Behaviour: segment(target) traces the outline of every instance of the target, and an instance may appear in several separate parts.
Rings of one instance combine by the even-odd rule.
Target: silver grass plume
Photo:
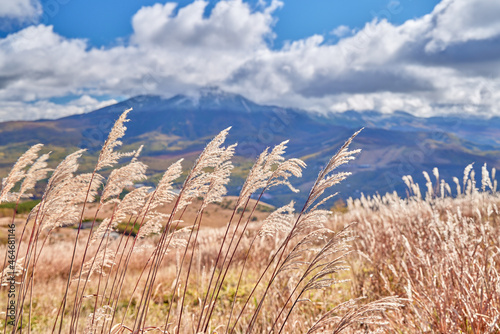
[[[333,237],[327,237],[332,233],[324,233],[324,235],[320,235],[318,239],[325,239],[327,240],[323,247],[317,251],[314,257],[309,262],[302,276],[301,281],[307,277],[312,275],[306,282],[298,296],[296,301],[301,301],[301,296],[308,291],[323,289],[345,281],[346,280],[338,280],[333,277],[333,275],[341,271],[345,271],[350,269],[344,259],[348,255],[351,245],[348,243],[354,239],[350,234],[348,226],[338,233],[334,233]]]
[[[301,177],[302,175],[302,168],[306,168],[306,164],[302,160],[294,158],[285,160],[283,156],[287,147],[288,140],[276,146],[267,157],[263,167],[263,172],[264,180],[270,179],[269,180],[268,188],[282,184],[287,186],[294,192],[298,192],[298,190],[292,186],[288,179],[290,176]],[[274,165],[277,165],[276,169],[272,171]],[[270,176],[268,178],[266,174]]]
[[[101,203],[105,203],[110,200],[119,196],[122,192],[125,187],[129,186],[133,186],[134,182],[143,180],[147,179],[145,174],[147,167],[144,163],[137,161],[133,161],[128,164],[112,171],[107,181],[101,197]]]
[[[272,174],[269,184],[268,188],[278,185],[284,185],[288,187],[292,191],[296,193],[300,191],[293,187],[288,178],[292,176],[298,177],[302,177],[302,168],[306,168],[306,164],[302,160],[295,158],[291,158],[278,165],[276,169]]]
[[[450,185],[442,180],[442,182],[444,185],[444,187],[448,193],[449,196],[450,194],[450,197],[452,193]],[[444,198],[444,193],[443,196]]]
[[[43,146],[43,144],[36,144],[27,150],[17,161],[12,168],[10,172],[6,178],[2,179],[2,188],[0,192],[0,203],[13,198],[9,194],[10,190],[15,186],[17,182],[21,181],[26,175],[24,169],[29,165],[33,163],[38,157],[38,153]]]
[[[433,174],[436,179],[436,184],[439,184],[440,177],[439,175],[439,171],[437,167],[434,167],[433,170]]]
[[[168,221],[170,215],[165,214],[155,211],[156,208],[165,204],[173,201],[177,195],[173,190],[173,182],[180,177],[182,170],[181,162],[184,160],[181,159],[170,165],[163,175],[157,186],[155,191],[145,194],[140,201],[140,204],[134,210],[138,216],[145,214],[145,220],[139,230],[137,237],[141,239],[151,234],[155,234],[161,231],[163,221]],[[122,217],[122,204],[130,199],[125,196],[122,202],[117,209],[117,217]],[[114,227],[102,227],[100,226],[98,230],[99,234],[95,236],[96,240],[101,235],[103,235],[108,229]]]
[[[293,232],[290,237],[292,238],[298,235],[306,233],[310,231],[323,228],[328,221],[328,217],[333,213],[328,210],[323,210],[317,209],[317,205],[312,209],[302,215],[297,223]],[[328,196],[328,199],[334,196]],[[319,205],[323,204],[320,201]]]
[[[81,212],[81,205],[85,200],[90,201],[94,200],[103,179],[99,174],[95,174],[92,178],[92,174],[87,173],[71,177],[62,181],[53,187],[48,190],[50,190],[45,196],[44,201],[35,207],[30,214],[30,216],[34,215],[41,207],[41,211],[37,215],[43,219],[42,229],[51,229],[55,227],[59,227],[66,226],[78,223]]]
[[[302,237],[294,246],[286,256],[279,268],[277,274],[287,270],[292,270],[299,269],[303,265],[307,265],[310,263],[304,259],[308,253],[314,251],[317,247],[317,242],[326,238],[326,234],[332,233],[332,231],[323,227],[322,229],[316,229]]]
[[[65,189],[73,177],[73,173],[79,168],[78,160],[85,150],[83,149],[68,155],[56,168],[52,174],[48,182],[43,196],[44,200],[32,209],[28,217],[28,222],[39,215],[43,217],[43,213],[39,214],[39,209],[47,207],[46,203],[49,202],[49,209],[53,206],[54,210],[58,210],[61,211],[61,207],[57,202],[59,197],[68,197],[69,193]]]
[[[130,192],[120,201],[116,199],[114,201],[118,201],[118,204],[113,215],[113,221],[109,218],[104,219],[99,225],[92,237],[91,242],[92,243],[104,237],[109,232],[117,227],[118,223],[124,221],[129,216],[138,216],[140,211],[144,208],[148,195],[152,187],[140,187]]]
[[[182,158],[174,163],[166,170],[157,186],[155,191],[151,192],[149,187],[143,187],[136,189],[125,196],[116,209],[114,221],[105,225],[101,223],[92,239],[93,242],[103,236],[117,225],[119,221],[125,219],[126,215],[135,215],[140,216],[146,213],[145,221],[139,230],[138,238],[143,238],[148,235],[157,233],[161,231],[162,226],[161,222],[167,220],[171,216],[154,211],[154,209],[172,201],[177,196],[173,189],[172,183],[181,176],[182,170],[181,162],[184,160]],[[137,152],[130,165],[139,163],[134,160],[138,154]],[[141,147],[138,152],[143,148]]]
[[[99,308],[94,313],[90,313],[87,318],[86,325],[84,330],[84,334],[91,334],[100,333],[103,327],[106,322],[111,320],[113,312],[113,308],[107,305]]]
[[[208,183],[208,188],[204,196],[204,200],[202,205],[202,209],[211,203],[221,202],[224,195],[228,194],[227,193],[226,185],[229,181],[231,173],[233,166],[231,160],[234,154],[234,150],[237,144],[233,144],[225,148],[221,151],[219,156],[219,160],[213,170],[213,171],[206,175]]]
[[[258,189],[265,187],[267,178],[264,173],[264,165],[267,159],[269,154],[268,152],[269,148],[266,148],[259,156],[251,169],[247,178],[243,186],[239,197],[241,200],[239,201],[237,206],[242,206],[251,195],[254,192]],[[279,145],[283,144],[284,146],[285,141]]]
[[[180,229],[171,233],[166,237],[169,238],[170,242],[166,251],[167,252],[171,249],[183,249],[188,246],[187,245],[187,240],[192,230],[192,226],[188,226]],[[173,223],[181,222],[183,221],[173,221]]]
[[[467,166],[466,167],[464,170],[463,184],[464,192],[465,194],[467,182],[469,177],[469,175],[473,167],[473,164],[475,163],[472,163]]]
[[[107,218],[103,219],[96,230],[94,232],[91,239],[90,243],[93,244],[97,241],[103,239],[107,233],[111,232],[111,230],[115,228],[118,224],[115,219],[111,220],[108,216]]]
[[[412,179],[411,175],[404,175],[402,178],[402,179],[407,187],[408,189],[412,190],[413,179]]]
[[[264,221],[262,226],[259,231],[259,236],[273,236],[279,233],[284,233],[288,234],[291,230],[293,225],[294,213],[294,201],[292,201],[287,205],[283,206],[277,209],[268,216]]]
[[[180,193],[179,203],[177,209],[180,210],[190,204],[194,198],[205,196],[209,190],[211,181],[213,181],[210,176],[211,173],[206,171],[208,169],[215,169],[223,163],[223,159],[226,159],[231,156],[234,149],[233,145],[227,148],[223,147],[222,146],[231,127],[229,127],[218,134],[205,148],[196,161],[191,171],[186,180]]]
[[[453,180],[456,185],[457,195],[458,197],[461,193],[461,189],[459,179],[457,177],[453,177]]]
[[[476,184],[475,171],[473,168],[470,173],[470,186],[468,188],[469,194],[472,194],[477,192]]]
[[[137,160],[138,158],[142,152],[144,145],[141,145],[134,153],[133,157],[132,158],[132,162],[138,161]]]
[[[24,179],[21,184],[19,191],[15,193],[9,192],[5,199],[8,201],[16,201],[23,197],[30,197],[33,195],[25,193],[32,190],[38,181],[45,178],[47,174],[52,169],[46,168],[47,164],[46,160],[48,159],[50,152],[39,157],[31,166],[25,174]]]
[[[324,289],[330,287],[335,284],[343,283],[348,280],[339,280],[333,277],[333,275],[338,273],[341,271],[347,271],[351,268],[344,262],[343,257],[337,257],[336,259],[320,265],[321,269],[311,277],[311,278],[305,285],[303,289],[304,292],[315,290],[319,290]]]
[[[299,268],[304,264],[306,267],[296,285],[285,304],[291,299],[296,289],[305,281],[290,309],[285,321],[285,323],[295,305],[301,302],[310,300],[302,296],[307,292],[312,290],[328,288],[332,285],[346,281],[333,278],[333,275],[341,271],[349,270],[349,266],[346,265],[345,258],[350,250],[350,246],[349,242],[354,239],[350,234],[349,229],[349,225],[341,231],[336,233],[328,229],[322,229],[314,231],[305,237],[294,247],[285,260],[279,271]],[[326,240],[323,247],[319,249],[315,249],[315,245],[323,242]],[[311,252],[315,255],[308,261],[306,254]],[[279,332],[283,329],[284,323]]]
[[[14,266],[14,269],[12,269],[10,264],[6,266],[1,275],[2,279],[0,286],[6,286],[10,284],[10,277],[13,276],[18,276],[22,275],[25,271],[24,267],[23,266],[24,261],[24,257],[17,259]],[[15,283],[18,284],[18,282]]]
[[[149,210],[152,210],[160,206],[173,201],[177,195],[173,190],[173,182],[181,176],[182,172],[182,167],[181,163],[184,159],[181,159],[170,165],[163,175],[157,186],[155,191],[150,194],[150,199]]]
[[[275,146],[270,153],[268,147],[260,154],[249,173],[249,174],[241,190],[237,207],[242,206],[254,192],[267,186],[267,188],[281,184],[288,186],[292,191],[297,192],[298,190],[294,188],[288,180],[289,176],[302,177],[302,170],[306,165],[302,160],[293,158],[294,159],[285,160],[283,156],[287,147],[288,140]]]
[[[487,168],[487,164],[485,163],[482,167],[482,191],[484,192],[486,191],[486,187],[488,187],[491,189],[489,190],[493,190],[493,186],[488,169]]]
[[[68,183],[73,187],[66,190],[73,190],[72,201],[73,204],[82,204],[86,198],[88,202],[94,202],[97,195],[99,187],[101,186],[104,179],[101,175],[95,173],[93,179],[91,173],[87,173],[83,174],[80,174],[74,177],[73,178],[72,182]],[[88,196],[86,195],[87,189],[77,189],[80,187],[89,187],[89,192]],[[92,185],[90,183],[92,179]]]
[[[327,189],[334,185],[339,183],[352,173],[348,172],[342,172],[331,174],[335,169],[344,164],[346,164],[350,161],[355,159],[354,155],[360,152],[360,149],[349,151],[349,147],[353,140],[363,129],[361,129],[354,133],[344,144],[340,149],[330,160],[323,170],[319,174],[317,180],[312,188],[308,199],[304,207],[305,210],[311,206],[324,192]]]
[[[100,274],[98,275],[106,276],[105,269],[110,268],[115,265],[114,258],[115,252],[108,248],[109,244],[104,247],[92,258],[83,264],[81,274],[78,274],[73,277],[73,281],[86,277],[89,281],[91,276],[95,273]]]
[[[426,185],[427,189],[426,198],[427,201],[431,200],[434,194],[433,185],[429,175],[426,171],[423,171],[424,178],[426,179]]]
[[[137,216],[145,205],[148,196],[151,192],[152,188],[150,187],[139,187],[126,194],[124,197],[119,203],[115,212],[115,216],[118,220],[122,220],[126,218],[126,216]]]
[[[349,267],[344,265],[345,263],[343,259],[347,256],[351,248],[350,242],[355,239],[350,230],[350,226],[348,226],[339,232],[334,233],[333,237],[328,238],[326,232],[324,235],[320,235],[319,239],[325,239],[327,240],[324,246],[319,250],[311,261],[307,269],[304,273],[304,277],[306,277],[317,270],[320,269],[309,282],[304,291],[315,288],[318,280],[322,280],[330,274],[325,272],[330,271],[331,274],[335,273],[331,270],[349,270]],[[333,260],[329,260],[332,256],[336,256]],[[336,283],[332,281],[331,284]]]
[[[137,237],[140,239],[152,234],[159,234],[163,226],[162,222],[167,222],[170,216],[171,215],[155,211],[151,211],[145,216],[145,221],[139,230]]]
[[[421,199],[421,194],[419,186],[413,180],[412,176],[410,175],[406,175],[402,177],[402,178],[404,182],[416,198]]]
[[[170,241],[168,247],[165,251],[165,254],[169,252],[170,250],[175,249],[184,249],[187,245],[187,240],[192,230],[192,226],[188,226],[175,231],[166,236]],[[149,248],[156,248],[149,243],[145,243],[141,245],[134,247],[133,252],[139,253]],[[171,223],[176,225],[183,222],[183,220],[175,220]],[[138,238],[144,238],[144,236],[141,236],[142,227],[139,231]]]
[[[19,196],[23,196],[26,192],[32,190],[35,186],[37,182],[43,179],[48,175],[46,174],[52,170],[52,169],[47,168],[47,161],[49,157],[50,153],[41,155],[33,164],[27,172],[22,184],[19,192]]]
[[[493,183],[493,187],[492,189],[493,193],[495,193],[497,188],[496,171],[496,169],[494,168],[492,168],[491,175],[491,179]]]
[[[357,304],[363,298],[353,299],[339,305],[326,313],[309,329],[308,334],[326,330],[327,328],[329,333],[337,334],[342,332],[349,327],[358,323],[373,324],[383,326],[388,324],[380,314],[388,310],[394,310],[403,306],[398,298],[394,297],[388,297],[362,305]],[[343,313],[343,316],[338,315]]]
[[[98,171],[105,167],[111,167],[118,162],[120,158],[128,156],[133,156],[136,152],[124,153],[119,153],[114,151],[115,148],[122,145],[122,142],[119,140],[124,136],[126,129],[124,123],[130,120],[126,118],[128,114],[132,109],[130,108],[122,113],[115,123],[109,134],[107,139],[103,146],[99,156],[97,165],[96,166],[96,171]]]
[[[46,192],[51,190],[52,187],[57,187],[61,183],[70,178],[73,177],[73,173],[75,173],[79,167],[78,160],[86,150],[82,149],[68,155],[58,166],[57,166],[48,182]]]

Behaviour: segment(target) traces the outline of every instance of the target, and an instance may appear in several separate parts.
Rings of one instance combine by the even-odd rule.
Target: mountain
[[[302,158],[308,165],[302,179],[292,180],[305,196],[321,168],[352,133],[360,128],[365,127],[354,143],[353,148],[361,148],[362,152],[355,161],[342,169],[354,173],[337,188],[343,198],[365,194],[383,193],[395,190],[404,195],[405,188],[401,179],[402,175],[412,174],[417,182],[423,185],[422,170],[431,171],[434,166],[439,168],[441,177],[450,182],[453,176],[461,176],[466,165],[474,161],[478,166],[487,163],[489,167],[500,168],[500,120],[496,118],[489,119],[449,117],[420,118],[401,112],[388,115],[373,111],[364,113],[351,111],[323,116],[296,109],[259,105],[239,95],[213,90],[206,90],[195,96],[178,95],[168,99],[157,96],[142,95],[89,113],[71,116],[55,120],[25,121],[0,123],[0,172],[4,175],[15,160],[28,146],[42,141],[53,153],[53,159],[58,161],[66,154],[78,148],[87,148],[90,154],[82,162],[82,170],[90,170],[97,154],[114,122],[125,109],[134,108],[129,114],[130,122],[124,140],[124,149],[132,150],[144,143],[143,161],[150,166],[151,181],[157,180],[170,163],[183,156],[186,160],[183,168],[187,169],[211,138],[223,129],[232,126],[227,143],[237,142],[234,173],[229,189],[231,194],[236,194],[255,158],[264,149],[290,139],[286,156]],[[281,188],[272,192],[267,200],[274,204],[283,204],[292,198],[287,189]]]
[[[391,114],[386,114],[375,111],[355,112],[357,111],[345,111],[347,112],[331,114],[327,116],[332,124],[345,124],[346,126],[355,127],[364,126],[389,130],[410,131],[445,132],[452,133],[465,140],[472,140],[478,144],[487,145],[491,145],[496,146],[500,145],[500,117],[496,116],[487,119],[478,117],[464,116],[438,116],[425,118],[421,117],[416,117],[406,112],[398,111]]]

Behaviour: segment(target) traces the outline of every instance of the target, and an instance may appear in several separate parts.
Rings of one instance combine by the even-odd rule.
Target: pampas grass
[[[383,196],[365,197],[350,201],[348,214],[335,216],[336,224],[342,225],[354,220],[359,222],[353,226],[359,237],[355,241],[356,256],[351,257],[353,266],[362,266],[364,270],[353,270],[356,293],[369,296],[374,299],[389,295],[398,295],[406,298],[407,302],[398,317],[391,319],[395,329],[405,332],[460,333],[500,333],[500,263],[499,214],[500,198],[490,176],[495,174],[495,170],[488,170],[486,164],[482,168],[481,190],[476,187],[473,164],[465,168],[462,184],[455,178],[456,192],[450,197],[451,189],[444,180],[439,178],[439,171],[434,168],[435,183],[425,172],[427,193],[425,199],[421,198],[419,187],[409,176],[405,177],[410,193],[415,194],[405,199],[399,198],[395,193]]]
[[[16,302],[15,326],[3,324],[4,332],[113,333],[233,333],[347,331],[358,326],[368,329],[389,329],[393,323],[384,320],[394,317],[403,304],[395,295],[366,303],[358,298],[347,301],[334,293],[336,286],[346,287],[347,269],[354,237],[352,226],[330,228],[331,212],[321,207],[332,196],[324,196],[325,191],[345,179],[350,173],[337,173],[336,168],[351,161],[359,151],[348,149],[359,130],[338,151],[319,174],[301,210],[297,210],[295,201],[277,210],[261,223],[249,223],[264,193],[274,186],[284,185],[294,193],[293,178],[301,177],[306,164],[299,159],[285,159],[287,141],[281,143],[259,155],[242,188],[227,226],[220,229],[200,229],[208,205],[223,202],[233,166],[231,161],[237,144],[225,145],[231,128],[221,131],[205,148],[188,173],[179,192],[173,186],[183,173],[182,159],[168,167],[155,189],[141,186],[120,199],[123,189],[145,179],[147,166],[140,161],[140,149],[133,152],[117,152],[126,130],[128,109],[117,120],[102,148],[92,173],[78,174],[78,161],[85,152],[81,150],[67,156],[51,174],[41,201],[28,216],[23,225],[23,232],[17,242],[16,264],[17,282],[15,299],[1,297],[4,303]],[[0,201],[19,201],[21,197],[50,172],[47,168],[48,153],[38,156],[42,146],[36,144],[22,156],[2,183]],[[73,241],[55,241],[53,236],[65,226],[76,227]],[[97,200],[96,211],[89,231],[81,228],[89,204]],[[195,206],[196,214],[192,221],[183,221],[186,208]],[[98,213],[106,208],[109,215],[99,223]],[[170,213],[160,212],[160,208],[169,203],[173,205]],[[119,225],[126,227],[121,234],[114,233]],[[482,189],[493,187],[493,181],[485,182]],[[178,229],[180,223],[186,223],[188,228]],[[108,169],[108,178],[99,174]],[[491,175],[483,170],[483,178]],[[259,199],[250,202],[252,195]]]

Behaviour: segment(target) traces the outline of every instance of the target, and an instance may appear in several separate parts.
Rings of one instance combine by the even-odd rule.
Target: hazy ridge
[[[452,176],[460,176],[465,166],[472,162],[500,168],[500,117],[486,119],[479,118],[443,117],[419,118],[403,112],[398,112],[389,115],[374,111],[362,112],[349,111],[325,116],[294,109],[259,105],[239,95],[210,90],[202,92],[197,98],[180,95],[167,99],[157,96],[143,95],[85,114],[71,116],[55,120],[5,122],[0,124],[0,167],[3,175],[21,153],[30,145],[41,142],[58,157],[78,148],[87,148],[91,155],[99,151],[114,121],[124,109],[133,108],[124,142],[125,148],[135,148],[145,143],[142,159],[150,166],[149,173],[152,181],[176,158],[182,156],[186,158],[185,168],[189,168],[191,163],[210,138],[226,127],[232,126],[227,142],[238,142],[235,163],[236,167],[231,184],[241,184],[241,180],[257,155],[264,149],[289,139],[288,156],[303,158],[308,166],[302,179],[292,180],[299,189],[306,191],[325,162],[354,130],[365,127],[353,147],[364,149],[355,162],[346,167],[353,175],[337,189],[343,198],[364,194],[382,193],[395,190],[404,195],[405,187],[401,179],[403,175],[412,174],[417,183],[424,183],[421,171],[438,167],[443,178],[450,182]],[[278,189],[266,200],[274,204],[281,204],[288,201],[290,195]],[[88,155],[81,168],[90,168],[95,158]],[[230,194],[238,193],[237,186],[229,186]]]

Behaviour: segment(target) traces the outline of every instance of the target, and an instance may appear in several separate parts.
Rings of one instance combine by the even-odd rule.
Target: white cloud
[[[498,12],[498,5],[479,0],[469,1],[456,0],[443,2],[430,14],[418,19],[410,20],[400,26],[395,26],[384,20],[374,20],[352,36],[344,38],[334,45],[325,44],[320,36],[294,42],[279,52],[269,51],[265,57],[254,58],[239,69],[232,77],[231,86],[257,101],[306,108],[313,106],[318,110],[344,111],[350,109],[360,110],[373,109],[389,112],[403,110],[424,116],[458,112],[465,108],[471,113],[491,115],[500,113],[498,89],[500,85],[499,71],[500,59],[500,28],[495,20],[483,22],[468,17],[472,13],[488,11],[487,5],[491,4],[489,10]],[[458,20],[462,23],[460,31],[442,22]],[[472,98],[479,89],[486,89],[488,98]],[[459,31],[465,37],[460,39],[448,37],[452,31]],[[452,7],[454,11],[444,11],[444,7]],[[476,12],[469,8],[477,3]],[[428,47],[440,44],[439,48]],[[481,30],[489,33],[476,33]]]
[[[457,43],[461,43],[473,40],[483,40],[498,36],[500,29],[500,2],[488,0],[460,1],[448,0],[444,0],[435,8],[434,13],[435,28],[430,32],[431,40],[426,47],[428,51],[444,50],[447,46]]]
[[[80,97],[69,102],[68,105],[77,107],[81,108],[81,111],[77,113],[82,113],[91,111],[108,106],[114,104],[116,104],[118,101],[114,99],[104,100],[100,101],[88,95],[84,95]]]
[[[331,31],[330,34],[331,34],[339,38],[347,36],[352,34],[355,32],[354,29],[350,29],[348,26],[344,25],[340,25]]]
[[[117,103],[118,101],[114,99],[100,101],[87,95],[84,95],[79,98],[72,100],[65,104],[59,104],[44,100],[38,101],[31,103],[26,103],[19,101],[0,101],[0,118],[4,121],[19,120],[18,114],[21,109],[26,117],[22,117],[21,119],[35,120],[36,119],[52,119],[76,114],[80,114],[88,112]]]
[[[14,23],[20,24],[18,23],[35,22],[42,14],[42,8],[41,4],[39,0],[4,0],[0,2],[0,28],[3,29],[7,28]]]
[[[279,50],[270,48],[273,37],[274,11],[283,4],[276,0],[267,5],[261,0],[256,10],[240,0],[219,1],[208,16],[204,16],[208,2],[199,0],[179,9],[171,3],[143,7],[132,18],[133,30],[129,44],[107,48],[90,48],[84,40],[63,38],[46,25],[31,26],[0,40],[0,119],[54,117],[87,111],[99,107],[97,96],[133,96],[139,94],[177,94],[209,85],[242,94],[261,103],[298,107],[326,112],[333,111],[376,109],[385,112],[403,110],[425,116],[466,110],[470,113],[500,115],[500,26],[494,13],[499,12],[500,4],[490,0],[443,0],[430,14],[395,26],[384,20],[374,20],[355,32],[340,26],[331,33],[342,36],[336,44],[327,43],[324,36],[316,35],[289,43]],[[50,98],[71,95],[82,97],[63,106],[49,102]]]
[[[175,3],[157,4],[151,7],[144,7],[135,14],[132,20],[134,31],[132,41],[139,45],[166,48],[176,51],[190,49],[207,51],[243,53],[249,51],[253,51],[266,47],[263,37],[272,35],[271,24],[273,19],[269,11],[252,13],[248,5],[239,0],[227,1],[221,1],[214,7],[208,19],[203,17],[208,1],[196,0],[191,4],[178,10],[177,15],[173,15],[176,5]]]

